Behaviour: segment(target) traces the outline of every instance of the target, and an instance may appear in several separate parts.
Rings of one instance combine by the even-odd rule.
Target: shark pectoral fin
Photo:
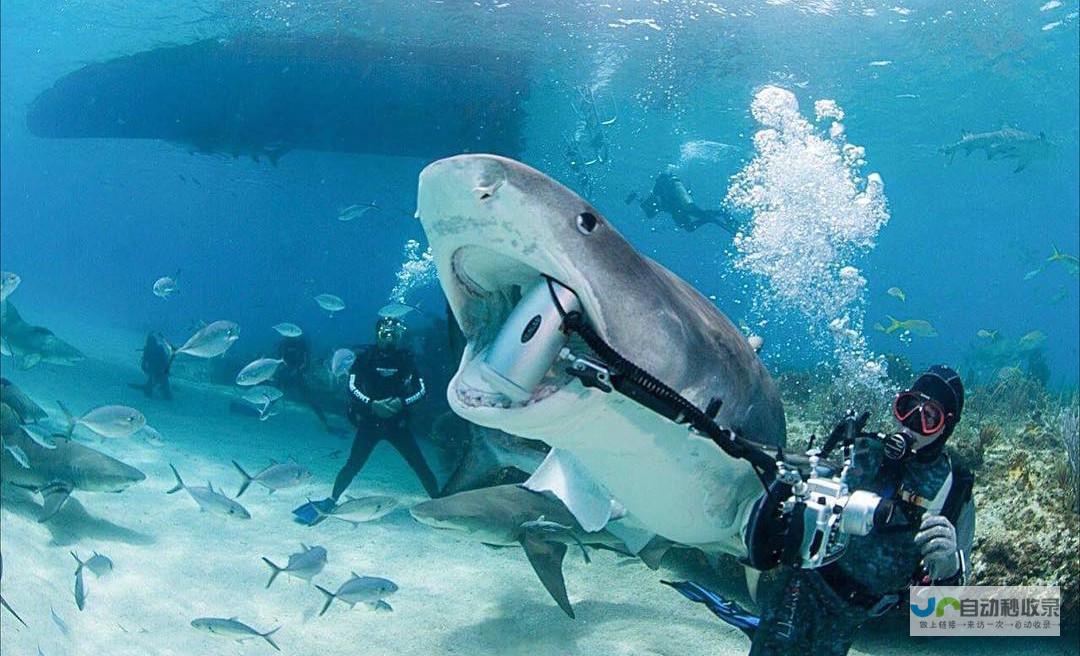
[[[40,489],[44,501],[43,512],[40,518],[38,519],[39,523],[47,521],[53,517],[62,507],[68,499],[72,490],[72,486],[64,482],[54,482]]]
[[[562,610],[571,618],[575,617],[573,610],[568,598],[561,566],[568,548],[565,544],[558,542],[548,542],[527,533],[520,540],[529,561],[541,582]]]
[[[652,570],[658,570],[663,558],[672,547],[672,543],[668,540],[660,536],[654,536],[645,547],[640,550],[636,555]]]
[[[607,490],[592,478],[578,459],[568,452],[558,449],[552,449],[530,478],[523,485],[526,489],[536,492],[548,492],[563,503],[586,532],[595,532],[603,529],[612,518],[618,507]]]

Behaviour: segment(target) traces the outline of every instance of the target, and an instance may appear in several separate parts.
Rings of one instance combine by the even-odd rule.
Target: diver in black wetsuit
[[[411,353],[403,345],[405,326],[400,320],[384,316],[376,323],[376,344],[360,350],[349,374],[349,419],[357,428],[350,456],[336,478],[331,497],[335,503],[362,468],[376,445],[382,440],[388,441],[401,455],[417,476],[430,497],[436,497],[439,493],[437,481],[409,428],[409,407],[420,401],[426,394],[424,383],[415,366]]]
[[[302,402],[311,408],[322,426],[329,432],[334,432],[330,426],[324,412],[321,407],[316,401],[304,378],[310,364],[310,347],[306,338],[302,335],[295,337],[285,337],[278,343],[278,357],[284,362],[278,367],[275,377],[275,381],[284,394],[293,394]]]
[[[147,397],[152,397],[154,389],[158,389],[164,399],[171,400],[172,396],[169,381],[169,373],[174,353],[174,349],[160,332],[152,332],[147,335],[146,341],[142,350],[141,369],[147,376],[146,384],[129,384],[132,388],[141,389]]]
[[[961,418],[965,393],[958,373],[939,364],[918,377],[910,389],[895,396],[892,415],[899,424],[897,433],[886,435],[861,433],[868,413],[855,423],[855,440],[848,483],[852,490],[867,490],[893,502],[891,516],[900,520],[865,534],[853,534],[840,559],[815,569],[783,564],[773,586],[759,594],[760,619],[692,582],[668,583],[690,599],[706,604],[715,614],[747,633],[752,641],[750,656],[776,656],[785,655],[845,656],[864,623],[906,600],[906,588],[915,585],[964,585],[974,533],[975,513],[971,495],[973,479],[968,471],[952,462],[943,445]]]
[[[671,215],[676,224],[686,231],[691,232],[708,223],[713,223],[734,234],[736,230],[733,220],[722,210],[706,210],[696,205],[688,189],[678,177],[674,166],[668,166],[666,170],[657,175],[651,193],[639,204],[648,219],[653,219],[658,212],[665,212]],[[631,202],[636,197],[636,193],[629,196],[627,202]]]

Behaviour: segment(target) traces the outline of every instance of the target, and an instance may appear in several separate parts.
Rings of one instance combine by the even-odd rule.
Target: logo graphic
[[[910,636],[1060,636],[1060,592],[1057,586],[942,586],[938,587],[914,587],[910,589],[909,618]]]

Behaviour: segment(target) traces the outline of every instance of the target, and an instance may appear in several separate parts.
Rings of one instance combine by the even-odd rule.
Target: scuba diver
[[[278,356],[283,362],[277,369],[274,379],[284,394],[293,394],[306,405],[310,407],[325,430],[331,433],[335,432],[329,424],[325,414],[320,405],[315,401],[313,393],[304,379],[310,363],[310,347],[305,335],[291,337],[284,337],[278,344]]]
[[[383,316],[375,323],[376,343],[360,350],[349,373],[348,382],[349,402],[348,417],[357,428],[350,456],[337,475],[330,498],[308,503],[294,510],[298,522],[312,525],[321,521],[360,471],[379,442],[385,440],[396,449],[413,471],[431,498],[440,496],[436,478],[426,461],[409,427],[409,408],[425,397],[426,389],[408,349],[403,344],[407,326],[398,318]]]
[[[899,428],[891,435],[862,433],[869,412],[856,419],[852,413],[836,428],[821,451],[822,458],[835,446],[845,428],[856,437],[845,448],[845,475],[827,480],[843,482],[851,492],[840,515],[847,523],[847,512],[862,510],[865,532],[857,530],[846,536],[846,545],[820,560],[785,559],[771,588],[759,595],[760,618],[693,582],[665,582],[693,601],[705,604],[714,614],[744,631],[752,639],[751,656],[802,654],[826,656],[847,654],[862,624],[898,605],[910,585],[964,585],[974,532],[974,506],[971,495],[973,475],[951,461],[943,446],[961,418],[965,393],[958,373],[938,364],[921,375],[909,389],[895,396],[892,411]],[[755,557],[753,518],[747,532],[751,563]],[[812,449],[807,452],[813,462],[818,454]],[[856,500],[875,500],[861,507]],[[815,478],[804,480],[813,488]]]
[[[673,165],[668,165],[655,179],[652,192],[639,203],[647,218],[652,219],[659,212],[668,212],[679,227],[691,233],[702,225],[713,223],[733,234],[737,231],[733,220],[722,210],[706,210],[696,205],[689,191],[677,175],[677,168]],[[637,194],[633,192],[626,200],[627,205],[637,198]]]
[[[130,387],[142,390],[147,397],[152,397],[155,388],[159,389],[162,397],[167,400],[171,400],[172,396],[169,381],[169,373],[175,350],[160,332],[154,332],[148,333],[142,352],[142,356],[140,364],[142,370],[147,376],[146,384],[129,383]]]

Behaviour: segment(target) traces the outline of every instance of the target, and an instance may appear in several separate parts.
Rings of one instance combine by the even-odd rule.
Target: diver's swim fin
[[[317,501],[309,501],[293,510],[294,521],[307,526],[314,526],[326,519],[327,515],[336,505],[332,499],[327,498]]]
[[[742,631],[752,640],[759,624],[760,618],[747,611],[734,602],[726,600],[718,595],[691,581],[674,582],[661,580],[662,583],[675,589],[688,599],[703,604],[719,618]]]

